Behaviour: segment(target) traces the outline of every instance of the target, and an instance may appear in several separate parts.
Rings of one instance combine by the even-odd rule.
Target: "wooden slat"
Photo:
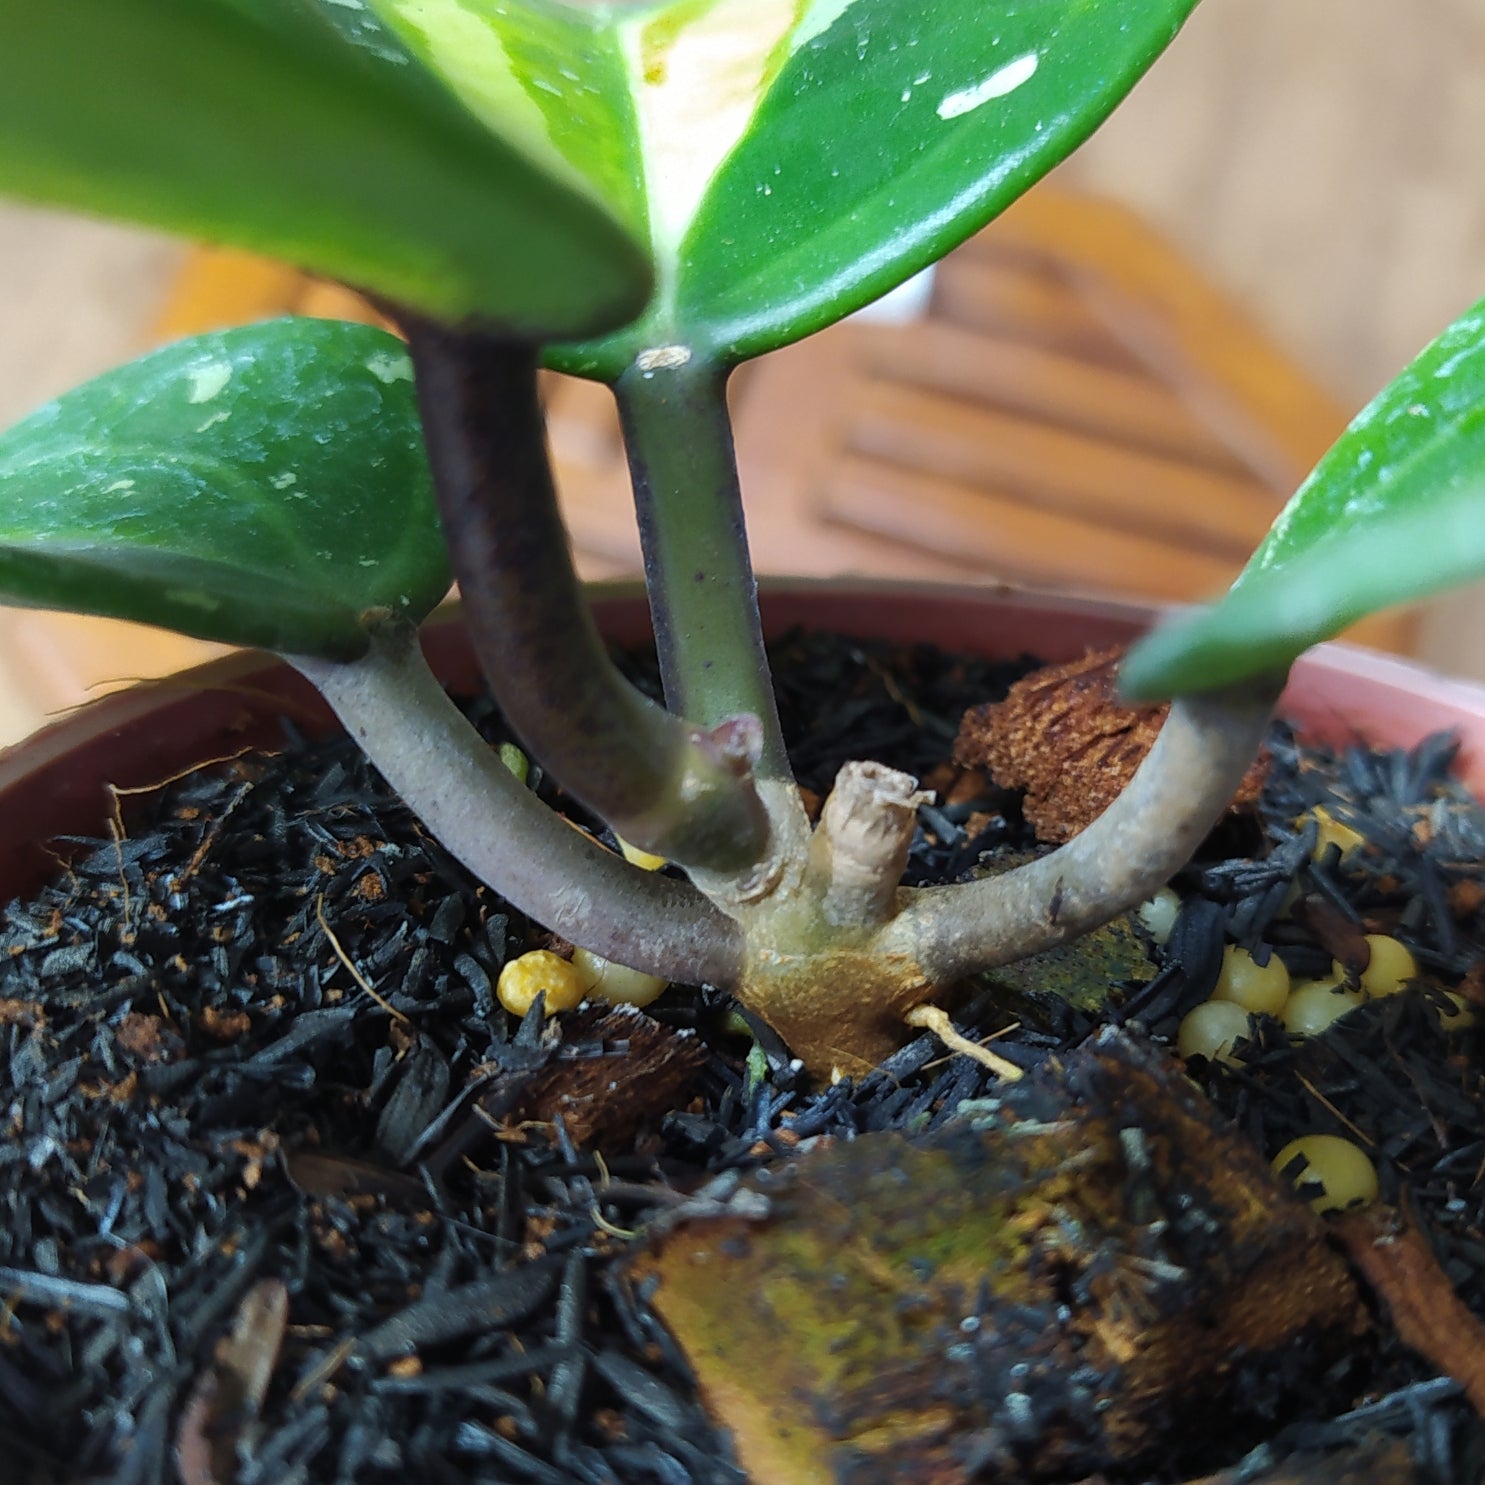
[[[615,479],[612,472],[596,472],[573,462],[557,471],[560,506],[576,552],[608,564],[617,574],[638,575],[643,566],[635,515],[626,480]]]
[[[188,256],[173,291],[152,332],[154,342],[163,342],[290,312],[303,292],[305,281],[298,269],[247,253],[225,249],[198,249]]]
[[[755,362],[732,405],[743,495],[754,564],[758,573],[803,576],[859,575],[961,581],[984,575],[971,557],[901,543],[867,530],[838,525],[822,526],[817,493],[840,457],[842,430],[855,374],[858,326],[847,322],[830,328],[800,344]]]
[[[1084,435],[890,384],[865,383],[852,407],[846,446],[852,451],[951,480],[1020,497],[1091,525],[1161,538],[1172,548],[1191,547],[1241,562],[1267,531],[1280,503],[1272,492],[1253,483],[1123,448]]]
[[[1235,575],[1239,564],[1189,552],[1159,541],[1105,529],[1040,506],[914,470],[893,468],[849,456],[833,468],[821,494],[821,514],[892,539],[976,563],[1002,579],[1030,581],[1171,600],[1187,600],[1220,592]]]
[[[635,578],[640,577],[640,569],[629,563],[616,561],[602,554],[592,552],[579,545],[574,550],[574,561],[577,573],[584,582],[596,582]]]
[[[606,385],[573,377],[543,373],[542,384],[549,440],[558,463],[575,462],[593,470],[601,470],[626,479],[624,450],[613,394]]]
[[[910,326],[861,324],[858,329],[862,367],[881,381],[899,383],[922,391],[974,402],[1031,419],[1108,438],[1112,442],[1230,472],[1241,470],[1242,464],[1172,386],[1030,344],[1010,342],[933,317]]]
[[[1403,655],[1416,654],[1418,627],[1418,613],[1416,609],[1408,608],[1373,615],[1352,626],[1339,637],[1352,643],[1369,646]]]
[[[339,284],[317,279],[302,279],[297,297],[284,311],[306,316],[371,324],[391,329],[390,322],[373,308],[363,296]]]
[[[996,244],[1063,256],[1089,309],[1142,365],[1165,381],[1179,381],[1218,435],[1270,484],[1292,490],[1343,428],[1348,418],[1337,403],[1264,335],[1255,323],[1197,271],[1165,239],[1124,208],[1110,202],[1057,190],[1039,189],[1020,199],[990,230],[960,251],[983,272],[994,272]]]
[[[36,697],[30,678],[23,667],[19,672],[14,663],[19,655],[6,623],[7,614],[0,609],[0,750],[20,741],[46,720],[45,710]]]
[[[0,625],[7,661],[37,708],[48,714],[140,680],[155,679],[226,653],[227,648],[155,628],[77,614],[25,609],[0,609]]]
[[[1141,375],[1145,368],[1124,347],[1061,272],[1045,268],[1033,269],[1003,259],[989,249],[972,257],[951,255],[937,266],[930,305],[933,316],[1003,339],[1052,349],[1075,358]]]

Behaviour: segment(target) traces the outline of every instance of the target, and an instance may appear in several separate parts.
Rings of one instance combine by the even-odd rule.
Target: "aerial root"
[[[1017,1081],[1025,1075],[1022,1068],[956,1031],[947,1013],[938,1007],[922,1003],[908,1011],[904,1019],[912,1027],[928,1030],[938,1037],[950,1051],[969,1057],[985,1066],[1007,1081]]]

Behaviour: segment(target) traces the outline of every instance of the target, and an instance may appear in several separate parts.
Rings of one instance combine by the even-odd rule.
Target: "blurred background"
[[[735,391],[740,446],[760,571],[860,571],[977,579],[989,576],[1165,599],[1203,596],[1221,585],[1301,472],[1367,397],[1485,289],[1485,190],[1477,160],[1485,128],[1485,0],[1207,0],[1131,100],[1048,185],[949,262],[919,320],[844,328],[743,374]],[[357,313],[345,295],[229,255],[203,255],[163,238],[22,207],[0,204],[0,425],[164,336],[282,309]],[[0,744],[101,686],[169,671],[207,648],[120,625],[0,611]],[[598,577],[634,569],[637,553],[623,495],[623,467],[603,392],[555,382],[548,390],[554,441],[581,564]],[[1485,593],[1470,591],[1373,629],[1368,638],[1457,674],[1485,679]]]

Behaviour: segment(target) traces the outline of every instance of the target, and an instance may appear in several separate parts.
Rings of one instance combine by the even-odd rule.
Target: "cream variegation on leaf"
[[[1176,31],[1195,0],[1127,0],[1117,8],[1087,0],[681,0],[658,4],[569,5],[546,0],[358,0],[360,4],[474,114],[542,169],[606,208],[648,242],[656,280],[652,299],[638,321],[604,338],[556,348],[549,359],[565,369],[612,380],[634,364],[643,369],[697,358],[728,364],[805,335],[879,296],[974,231],[1082,140]]]

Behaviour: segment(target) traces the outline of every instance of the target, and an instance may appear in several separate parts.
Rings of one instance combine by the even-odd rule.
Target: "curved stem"
[[[627,370],[615,385],[636,501],[656,638],[668,706],[710,727],[739,712],[759,717],[764,731],[759,773],[790,779],[761,631],[726,396],[727,369],[694,358],[677,346]]]
[[[426,664],[414,632],[402,625],[378,629],[367,655],[349,664],[293,655],[288,659],[318,688],[382,774],[442,845],[475,875],[526,914],[575,943],[616,962],[673,980],[731,985],[736,979],[743,955],[736,925],[686,882],[644,871],[607,851],[556,815],[518,780],[448,698]]]
[[[594,626],[575,571],[552,483],[536,386],[537,357],[534,348],[471,332],[452,331],[403,315],[417,374],[418,393],[452,567],[460,585],[475,651],[498,702],[528,748],[568,789],[638,847],[721,873],[744,871],[766,853],[768,819],[751,784],[748,728],[703,732],[652,704],[618,674]]]
[[[912,893],[877,942],[882,951],[912,954],[932,981],[940,983],[1033,954],[1088,931],[1147,898],[1185,864],[1230,802],[1260,746],[1282,683],[1219,691],[1175,701],[1155,744],[1121,796],[1081,834],[1049,855],[1003,875]]]

